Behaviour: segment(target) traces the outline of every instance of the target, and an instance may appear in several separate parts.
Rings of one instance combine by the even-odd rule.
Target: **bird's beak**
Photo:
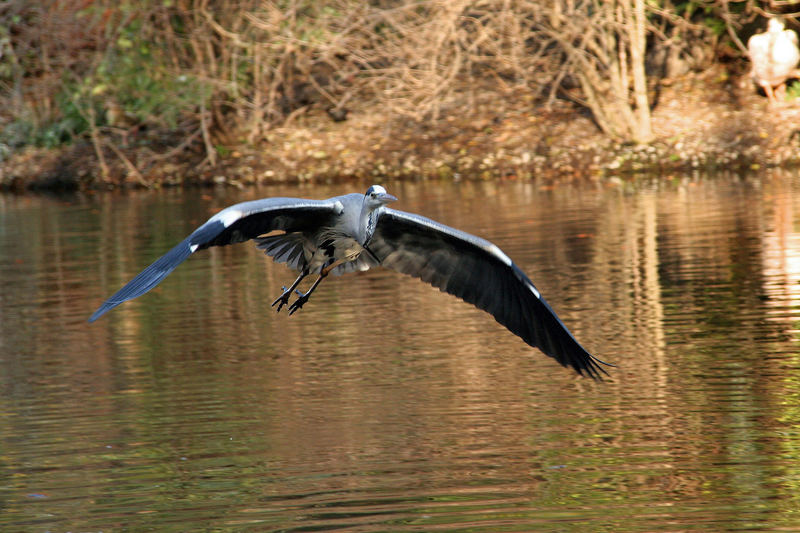
[[[386,193],[382,193],[379,197],[382,203],[386,204],[397,201],[398,199],[394,196],[390,194]]]

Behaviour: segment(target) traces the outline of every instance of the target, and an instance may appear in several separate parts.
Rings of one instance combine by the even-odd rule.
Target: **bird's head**
[[[768,22],[768,31],[772,33],[779,33],[784,30],[785,26],[784,22],[777,18],[770,18]]]
[[[391,202],[397,201],[396,197],[390,194],[388,194],[384,187],[377,185],[373,185],[366,191],[364,199],[365,205],[372,209],[376,209]]]

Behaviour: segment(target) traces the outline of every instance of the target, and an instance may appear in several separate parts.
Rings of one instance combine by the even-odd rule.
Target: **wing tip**
[[[87,320],[90,324],[94,322],[107,312],[107,311],[111,309],[111,307],[106,308],[106,307],[107,306],[103,305],[94,312]]]
[[[119,305],[123,301],[113,301],[109,299],[100,306],[87,320],[90,324],[94,322],[105,314],[112,309]]]
[[[201,243],[192,242],[190,237],[181,242],[138,274],[107,300],[89,317],[88,322],[92,323],[109,311],[123,303],[138,297],[148,292],[156,286],[180,264],[196,251]]]
[[[598,382],[605,381],[603,377],[612,378],[603,366],[617,368],[617,366],[611,363],[606,362],[586,352],[585,353],[585,357],[581,357],[578,361],[573,360],[564,366],[571,366],[580,376],[587,376]]]
[[[112,296],[101,305],[87,320],[90,324],[94,322],[101,317],[111,310],[123,303],[131,299],[135,298],[135,295],[127,298],[119,299]]]

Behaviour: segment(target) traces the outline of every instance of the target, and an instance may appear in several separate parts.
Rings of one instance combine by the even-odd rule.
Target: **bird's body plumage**
[[[752,64],[752,77],[764,90],[771,103],[778,101],[773,88],[778,88],[780,92],[788,78],[798,76],[797,65],[800,60],[800,48],[798,48],[798,35],[792,30],[787,30],[781,21],[773,18],[769,20],[767,31],[752,36],[748,41],[748,51]]]
[[[304,230],[257,238],[257,247],[263,250],[277,262],[284,263],[291,268],[301,271],[306,268],[312,272],[317,271],[332,257],[337,264],[330,272],[337,275],[345,273],[364,270],[377,265],[376,261],[367,254],[363,254],[363,247],[368,237],[366,230],[369,224],[361,219],[365,216],[369,217],[370,213],[361,213],[364,195],[354,193],[332,198],[327,202],[333,202],[335,217],[316,227],[311,227]]]
[[[537,347],[563,365],[574,368],[578,373],[598,378],[603,370],[598,363],[602,363],[582,347],[561,321],[530,280],[503,251],[490,242],[419,215],[387,208],[385,204],[396,199],[379,186],[372,186],[365,194],[350,194],[323,200],[309,200],[293,198],[271,198],[236,204],[217,213],[179,244],[144,270],[104,303],[91,317],[92,322],[111,309],[150,290],[191,254],[201,249],[255,239],[258,247],[275,260],[301,272],[300,277],[275,303],[287,304],[290,293],[306,274],[320,272],[320,277],[310,290],[289,308],[291,313],[299,309],[323,277],[330,273],[339,274],[383,266],[420,279],[484,310],[531,346]]]

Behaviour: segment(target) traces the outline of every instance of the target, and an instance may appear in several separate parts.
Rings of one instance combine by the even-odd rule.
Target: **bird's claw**
[[[298,291],[296,291],[299,296],[289,307],[289,317],[293,314],[298,310],[302,308],[303,305],[307,302],[309,297],[308,294],[304,294]]]
[[[292,293],[292,290],[283,285],[283,293],[272,303],[272,307],[278,305],[276,311],[279,312],[283,307],[288,305],[288,314],[291,315],[301,308],[308,301],[310,294],[308,293],[302,293],[299,289],[294,289],[294,293],[298,294],[298,298],[289,306],[289,299]]]
[[[277,304],[279,304],[275,312],[279,312],[283,307],[288,304],[289,297],[291,293],[287,287],[283,286],[283,292],[271,305],[273,308]]]

